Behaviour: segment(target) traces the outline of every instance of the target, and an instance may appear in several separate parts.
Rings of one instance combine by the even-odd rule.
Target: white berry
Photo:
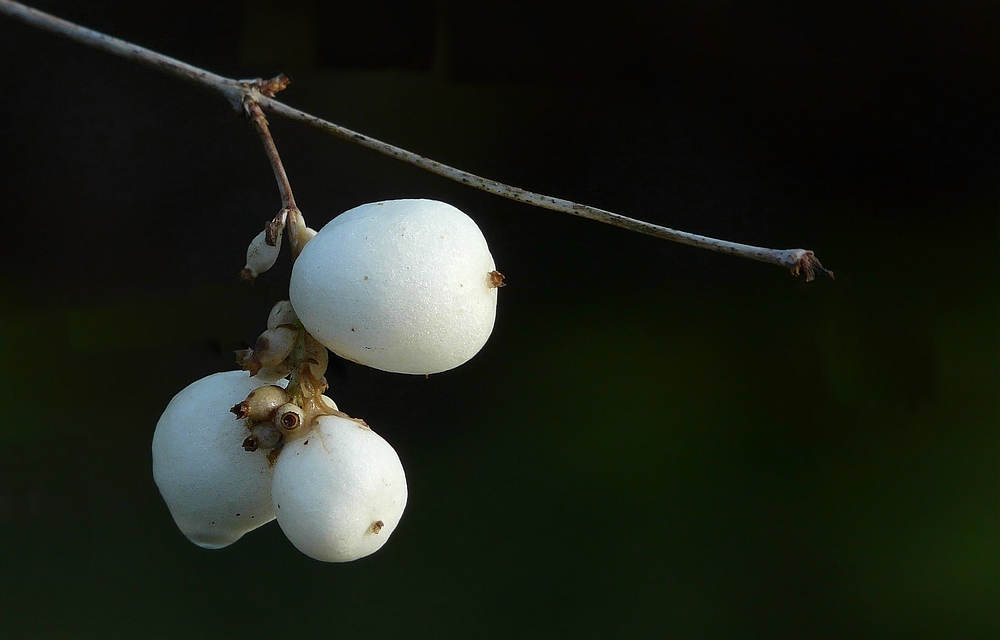
[[[243,279],[251,282],[262,273],[271,269],[275,263],[280,252],[281,236],[283,229],[283,224],[278,230],[275,244],[271,245],[266,241],[267,234],[266,230],[259,233],[249,244],[246,256],[246,265],[240,275]]]
[[[407,499],[406,480],[400,460],[392,447],[372,430],[358,421],[324,414],[305,437],[287,442],[279,454],[274,470],[272,496],[279,526],[296,548],[314,559],[330,562],[348,562],[374,553],[386,542],[401,518]]]
[[[393,200],[362,205],[337,216],[310,240],[294,264],[290,286],[291,303],[303,326],[330,350],[350,360],[385,371],[415,374],[437,373],[459,366],[474,356],[484,346],[494,327],[498,286],[503,286],[483,234],[471,218],[447,203],[429,200]]]
[[[249,433],[244,420],[237,419],[230,409],[245,400],[253,390],[265,384],[241,370],[214,374],[196,381],[177,394],[166,407],[157,424],[152,443],[153,473],[157,485],[178,527],[193,543],[206,548],[221,548],[233,543],[246,533],[274,519],[271,498],[272,469],[265,448],[247,452],[242,445]]]

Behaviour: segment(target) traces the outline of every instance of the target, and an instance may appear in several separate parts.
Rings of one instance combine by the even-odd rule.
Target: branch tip
[[[790,269],[791,274],[797,277],[801,274],[806,282],[810,282],[814,280],[817,274],[825,276],[831,280],[835,280],[833,271],[824,268],[818,259],[812,251],[802,250],[794,264]]]

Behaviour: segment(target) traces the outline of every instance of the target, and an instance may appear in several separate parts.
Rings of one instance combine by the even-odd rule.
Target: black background
[[[271,125],[299,204],[313,227],[362,202],[402,197],[438,198],[455,204],[479,222],[506,279],[493,335],[480,355],[459,369],[426,379],[383,373],[337,360],[330,367],[331,394],[345,411],[364,418],[396,447],[407,470],[410,498],[404,520],[381,552],[349,565],[325,565],[300,555],[271,523],[223,551],[201,551],[178,533],[152,482],[148,446],[158,415],[174,393],[201,376],[233,367],[231,351],[254,341],[273,302],[287,295],[288,258],[249,288],[237,282],[247,243],[280,206],[268,164],[250,127],[213,93],[0,17],[3,97],[0,101],[0,294],[0,443],[0,628],[12,637],[613,637],[638,633],[691,638],[996,637],[1000,580],[998,228],[997,9],[989,2],[749,4],[718,1],[669,3],[409,2],[34,2],[37,7],[231,77],[290,75],[293,84],[280,98],[322,117],[478,174],[688,231],[767,246],[812,248],[838,279],[804,284],[776,268],[672,244],[489,196],[273,116]]]

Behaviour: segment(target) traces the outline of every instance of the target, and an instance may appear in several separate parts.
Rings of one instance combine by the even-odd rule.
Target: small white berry
[[[252,282],[261,274],[269,270],[275,264],[280,251],[283,226],[282,224],[277,232],[274,245],[267,242],[267,230],[260,232],[249,244],[246,256],[246,265],[240,275],[243,280]]]
[[[388,443],[360,421],[325,414],[319,417],[307,436],[286,443],[279,454],[274,470],[272,496],[279,526],[296,548],[314,559],[330,562],[348,562],[374,553],[386,542],[401,518],[408,497],[404,471],[396,452]]]

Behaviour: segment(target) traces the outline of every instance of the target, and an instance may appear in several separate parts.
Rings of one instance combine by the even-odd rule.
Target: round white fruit
[[[229,409],[245,399],[251,391],[265,384],[242,370],[212,374],[193,383],[173,397],[158,421],[152,441],[152,455],[154,479],[178,527],[193,543],[206,548],[221,548],[233,543],[246,533],[274,519],[271,497],[272,468],[264,448],[249,453],[241,446],[249,433],[243,420],[238,420]]]
[[[394,200],[361,205],[338,216],[322,228],[306,246],[294,264],[290,286],[291,303],[303,326],[330,350],[350,360],[385,371],[415,374],[438,373],[461,365],[478,353],[493,331],[496,309],[498,275],[484,236],[473,220],[450,204],[429,200]]]
[[[279,455],[274,470],[272,496],[279,526],[296,548],[314,559],[330,562],[348,562],[374,553],[386,542],[401,518],[407,499],[407,487],[402,465],[394,449],[370,428],[350,419],[333,416],[320,416],[307,436],[286,443]]]

